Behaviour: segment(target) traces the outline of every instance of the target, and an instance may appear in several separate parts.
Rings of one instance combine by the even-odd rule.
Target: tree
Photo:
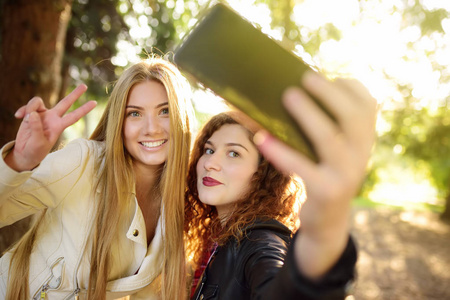
[[[21,106],[27,103],[33,96],[38,95],[43,98],[47,106],[51,106],[56,102],[59,91],[61,79],[60,75],[66,30],[70,17],[72,0],[53,0],[31,1],[22,0],[18,1],[10,0],[0,1],[0,35],[1,39],[0,58],[0,69],[3,75],[0,81],[0,105],[2,109],[0,115],[0,146],[14,139],[21,121],[14,118],[14,112]],[[0,254],[8,246],[20,237],[29,226],[30,218],[26,218],[13,225],[0,229]]]
[[[401,153],[405,159],[410,161],[413,168],[418,167],[429,170],[433,184],[437,189],[441,198],[445,200],[444,209],[441,218],[450,222],[450,117],[447,110],[450,105],[450,94],[434,101],[432,109],[420,104],[421,99],[414,96],[414,86],[397,82],[394,77],[390,79],[397,84],[397,88],[404,97],[404,101],[393,110],[383,111],[382,116],[391,125],[391,130],[383,134],[379,140],[380,147],[392,148],[401,146]],[[419,1],[415,1],[412,5],[408,5],[402,13],[408,27],[416,24],[421,30],[421,39],[429,41],[437,40],[444,37],[445,33],[441,22],[450,16],[450,12],[443,9],[427,10]],[[432,68],[439,76],[438,82],[443,85],[450,83],[450,73],[447,66],[441,64],[436,57],[440,47],[428,49],[426,54]]]
[[[117,10],[119,0],[107,0],[83,1],[75,0],[72,6],[72,15],[67,30],[67,37],[64,50],[63,65],[61,73],[62,79],[62,85],[59,96],[60,100],[67,93],[68,89],[72,88],[76,85],[76,81],[86,83],[89,88],[88,92],[90,96],[102,100],[105,96],[104,88],[107,83],[115,80],[117,67],[112,64],[111,59],[117,52],[116,44],[120,35],[124,37],[131,42],[132,40],[128,34],[129,28],[125,23],[121,14]],[[79,74],[74,79],[73,72]],[[70,71],[72,68],[72,76]]]
[[[70,17],[72,0],[53,0],[31,1],[21,0],[17,1],[11,0],[3,0],[0,4],[1,19],[0,24],[1,35],[0,66],[3,75],[0,81],[0,103],[2,110],[0,117],[0,145],[14,139],[20,122],[13,117],[16,110],[30,100],[33,96],[38,95],[45,99],[47,105],[51,106],[56,102],[59,91],[61,79],[59,75],[61,68],[61,59],[63,54],[66,30]]]

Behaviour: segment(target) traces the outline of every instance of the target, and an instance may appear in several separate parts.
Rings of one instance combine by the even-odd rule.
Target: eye
[[[204,153],[204,154],[208,154],[209,155],[215,153],[213,152],[215,151],[210,148],[205,148]]]
[[[134,117],[139,117],[141,114],[137,111],[131,111],[127,113],[127,116]]]
[[[160,112],[161,115],[169,115],[169,108],[167,107],[165,108],[163,108]]]
[[[234,151],[230,151],[228,154],[229,157],[234,157],[232,158],[239,157],[240,157],[240,154],[238,152]]]

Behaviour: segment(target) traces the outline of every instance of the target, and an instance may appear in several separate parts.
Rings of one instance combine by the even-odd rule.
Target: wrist
[[[298,270],[307,278],[311,280],[320,280],[332,267],[337,261],[342,254],[348,241],[349,231],[343,231],[335,232],[335,235],[321,236],[311,235],[301,230],[300,234],[296,236],[296,241],[294,247],[294,255]]]
[[[17,172],[31,171],[32,170],[38,165],[31,164],[26,162],[26,159],[24,158],[16,152],[14,147],[4,158],[5,163],[12,169]]]

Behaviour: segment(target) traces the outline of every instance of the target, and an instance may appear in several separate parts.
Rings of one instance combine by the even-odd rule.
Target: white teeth
[[[165,143],[168,140],[159,140],[161,141],[151,142],[141,142],[139,143],[146,147],[149,148],[157,147]]]

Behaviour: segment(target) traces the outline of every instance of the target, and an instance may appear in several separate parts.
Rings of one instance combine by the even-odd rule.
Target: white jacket
[[[39,299],[42,290],[46,291],[46,299],[73,299],[77,293],[81,299],[85,299],[90,267],[89,260],[91,245],[88,239],[92,224],[97,192],[92,190],[95,182],[94,163],[105,143],[81,139],[69,143],[64,149],[49,154],[34,171],[16,172],[5,164],[4,158],[13,146],[13,141],[1,148],[0,171],[0,227],[11,224],[18,220],[47,208],[47,212],[37,234],[37,238],[30,260],[29,284],[31,298]],[[134,207],[125,213],[129,216],[128,223],[119,225],[119,234],[112,246],[111,272],[107,283],[107,299],[113,299],[136,293],[130,299],[159,299],[159,277],[161,273],[163,259],[161,218],[159,218],[155,236],[147,249],[146,228],[142,213],[137,203],[134,191],[129,192],[134,201]],[[11,253],[6,253],[0,260],[0,299],[5,299]]]

